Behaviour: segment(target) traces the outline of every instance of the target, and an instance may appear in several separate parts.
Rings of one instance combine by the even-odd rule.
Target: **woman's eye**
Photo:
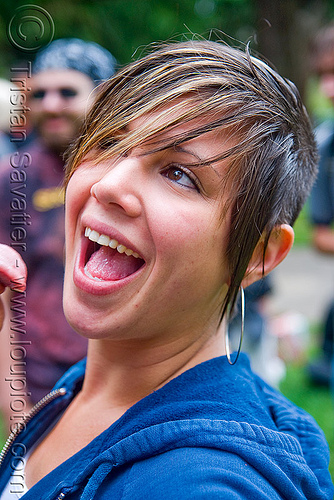
[[[181,168],[177,166],[169,166],[168,168],[163,171],[163,175],[174,182],[175,182],[185,187],[198,190],[198,185],[194,177],[193,178],[191,172],[186,172]]]
[[[112,136],[114,137],[107,137],[100,140],[98,144],[98,148],[103,151],[107,151],[107,150],[111,149],[119,144],[121,139],[117,136]],[[118,153],[121,157],[125,157],[129,156],[130,152],[128,151],[122,151]]]

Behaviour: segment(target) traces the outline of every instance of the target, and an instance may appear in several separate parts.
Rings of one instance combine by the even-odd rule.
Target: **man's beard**
[[[79,133],[80,125],[80,118],[69,115],[49,115],[47,116],[43,116],[36,124],[36,129],[42,141],[47,148],[58,155],[63,155],[63,154]],[[63,120],[63,122],[57,125],[56,120]],[[52,120],[55,120],[55,126],[52,126]]]

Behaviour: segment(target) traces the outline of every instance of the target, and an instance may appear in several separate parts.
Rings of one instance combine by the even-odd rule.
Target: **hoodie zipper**
[[[60,388],[52,391],[45,396],[37,403],[33,407],[23,420],[10,434],[0,454],[0,468],[11,446],[17,437],[25,427],[28,422],[40,411],[49,403],[58,397],[66,394],[66,388]]]

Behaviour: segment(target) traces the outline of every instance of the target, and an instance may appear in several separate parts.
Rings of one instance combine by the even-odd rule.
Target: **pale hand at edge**
[[[26,266],[22,258],[18,252],[12,248],[4,244],[0,244],[0,294],[2,294],[7,287],[14,291],[20,292],[24,292],[26,288],[27,270]],[[0,296],[0,329],[2,328],[4,317],[4,307]]]

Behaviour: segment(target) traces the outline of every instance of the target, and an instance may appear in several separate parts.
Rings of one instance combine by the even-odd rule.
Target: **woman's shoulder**
[[[117,472],[106,477],[96,492],[100,500],[106,500],[110,498],[118,498],[124,500],[138,500],[146,497],[152,500],[158,500],[162,498],[191,500],[196,499],[217,499],[226,498],[239,500],[252,498],[256,495],[259,500],[290,498],[297,494],[302,498],[316,500],[332,499],[333,492],[328,480],[318,481],[311,472],[300,462],[289,467],[278,461],[269,460],[261,455],[255,445],[253,451],[253,460],[248,460],[241,454],[212,447],[186,446],[169,450],[122,467]]]
[[[184,500],[234,498],[239,500],[253,498],[254,492],[254,484],[257,485],[258,500],[277,499],[282,498],[267,481],[254,467],[247,463],[237,455],[212,448],[198,447],[182,447],[165,452],[137,462],[130,467],[124,467],[119,470],[117,476],[106,480],[98,490],[98,496],[100,500],[106,500],[110,498],[118,498],[124,500],[138,500],[146,497],[152,500],[159,500],[164,497],[170,500],[182,498]]]
[[[240,365],[225,382],[226,368],[224,359],[211,360],[175,379],[169,386],[153,395],[145,401],[151,406],[150,414],[156,417],[149,422],[148,414],[140,404],[137,409],[145,423],[134,433],[118,441],[112,452],[112,456],[118,456],[119,465],[131,449],[136,454],[112,474],[112,481],[107,480],[100,485],[103,493],[98,498],[118,498],[115,488],[123,492],[119,498],[128,499],[144,498],[146,493],[151,498],[234,498],[252,498],[254,494],[254,484],[258,485],[258,498],[290,498],[294,490],[304,494],[304,488],[309,488],[313,500],[331,498],[332,488],[328,470],[328,449],[321,431],[310,417],[252,373],[246,360],[242,356]],[[307,449],[313,440],[312,451]],[[236,402],[243,399],[243,405]],[[134,450],[141,450],[137,455]]]

